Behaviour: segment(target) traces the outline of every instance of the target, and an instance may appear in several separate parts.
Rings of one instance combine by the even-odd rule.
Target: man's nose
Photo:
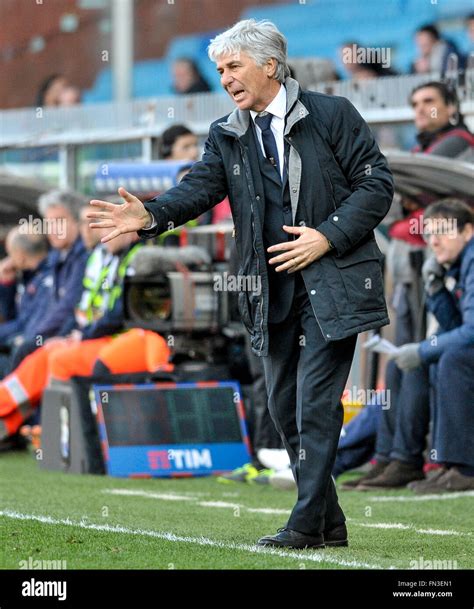
[[[221,76],[221,83],[224,88],[225,88],[231,84],[233,80],[233,79],[230,73],[228,72],[223,72]]]

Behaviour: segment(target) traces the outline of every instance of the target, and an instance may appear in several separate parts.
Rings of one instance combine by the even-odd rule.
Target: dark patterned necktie
[[[255,122],[260,128],[262,132],[262,139],[266,157],[271,163],[277,172],[280,178],[279,160],[277,144],[270,126],[273,115],[267,112],[263,112],[255,117]]]

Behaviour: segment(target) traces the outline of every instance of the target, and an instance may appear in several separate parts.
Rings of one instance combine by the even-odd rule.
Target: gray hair
[[[71,190],[66,190],[54,189],[40,196],[38,200],[38,212],[44,217],[48,208],[56,206],[61,206],[67,209],[71,214],[75,220],[79,220],[79,212],[82,207],[87,204],[87,200],[83,195]]]
[[[45,256],[48,252],[49,246],[47,236],[40,234],[22,233],[17,226],[10,234],[10,239],[11,247],[20,249],[21,251],[30,256]]]
[[[257,21],[253,19],[239,21],[231,28],[212,39],[208,47],[208,55],[212,62],[217,62],[219,56],[244,52],[254,59],[257,65],[263,66],[269,58],[275,58],[277,65],[274,78],[282,83],[290,73],[287,63],[287,42],[285,37],[271,21],[265,20]]]

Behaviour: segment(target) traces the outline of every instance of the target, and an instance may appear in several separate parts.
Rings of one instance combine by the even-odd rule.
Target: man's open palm
[[[137,197],[127,192],[122,186],[118,190],[119,195],[124,199],[125,204],[116,204],[100,200],[91,200],[90,204],[98,209],[98,211],[92,211],[87,214],[88,218],[94,220],[90,224],[90,228],[112,229],[111,232],[104,236],[101,240],[102,243],[109,241],[121,234],[138,231],[144,227],[149,221],[149,215],[141,201]]]

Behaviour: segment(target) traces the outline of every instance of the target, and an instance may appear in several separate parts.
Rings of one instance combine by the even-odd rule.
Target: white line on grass
[[[180,495],[173,493],[159,493],[148,491],[135,490],[127,489],[107,489],[102,492],[109,494],[129,496],[137,496],[149,498],[165,500],[172,501],[196,501],[197,496],[187,495]]]
[[[472,536],[472,533],[468,532],[461,532],[453,530],[423,529],[416,528],[415,526],[401,523],[367,523],[354,520],[349,518],[348,521],[357,526],[365,527],[369,528],[388,529],[411,530],[417,533],[424,534],[444,536]]]
[[[74,521],[68,518],[64,519],[59,519],[48,516],[21,513],[7,509],[0,511],[0,516],[23,521],[34,521],[46,524],[71,526],[94,531],[126,534],[160,539],[171,542],[195,544],[196,545],[214,547],[227,550],[237,550],[250,553],[276,556],[301,561],[310,561],[318,563],[327,563],[345,567],[369,569],[397,569],[392,565],[385,567],[379,565],[362,562],[341,559],[328,555],[326,550],[319,552],[312,550],[306,550],[305,552],[289,551],[246,544],[238,544],[230,542],[222,542],[203,537],[196,537],[180,536],[173,533],[142,529],[134,529],[118,525],[112,525],[88,523],[83,520],[79,521]]]
[[[453,492],[445,494],[434,494],[406,496],[407,495],[397,496],[371,496],[370,500],[376,502],[411,502],[413,501],[418,502],[439,500],[440,501],[457,499],[459,498],[474,497],[474,491],[464,491],[462,492]]]
[[[356,526],[371,528],[410,530],[417,533],[444,536],[471,536],[471,533],[452,530],[424,529],[420,529],[413,526],[401,523],[367,523],[348,518],[347,520]],[[256,513],[282,515],[289,515],[291,510],[268,508],[249,508],[242,504],[219,501],[200,501],[195,503],[197,505],[210,508],[229,508],[234,509],[238,508],[249,512]],[[158,499],[171,499],[165,494],[160,494],[149,491],[129,491],[125,489],[108,489],[101,491],[104,493],[111,493],[117,495],[134,495]],[[172,495],[173,499],[179,500],[178,496]],[[186,497],[187,501],[191,497]]]
[[[108,494],[130,496],[139,496],[147,498],[169,500],[197,500],[197,497],[177,495],[173,493],[157,493],[149,491],[118,489],[106,489],[101,492]],[[291,513],[291,510],[270,508],[249,508],[240,504],[221,501],[201,501],[196,503],[198,505],[203,507],[226,508],[241,508],[247,511],[255,513],[282,515],[287,515]]]

